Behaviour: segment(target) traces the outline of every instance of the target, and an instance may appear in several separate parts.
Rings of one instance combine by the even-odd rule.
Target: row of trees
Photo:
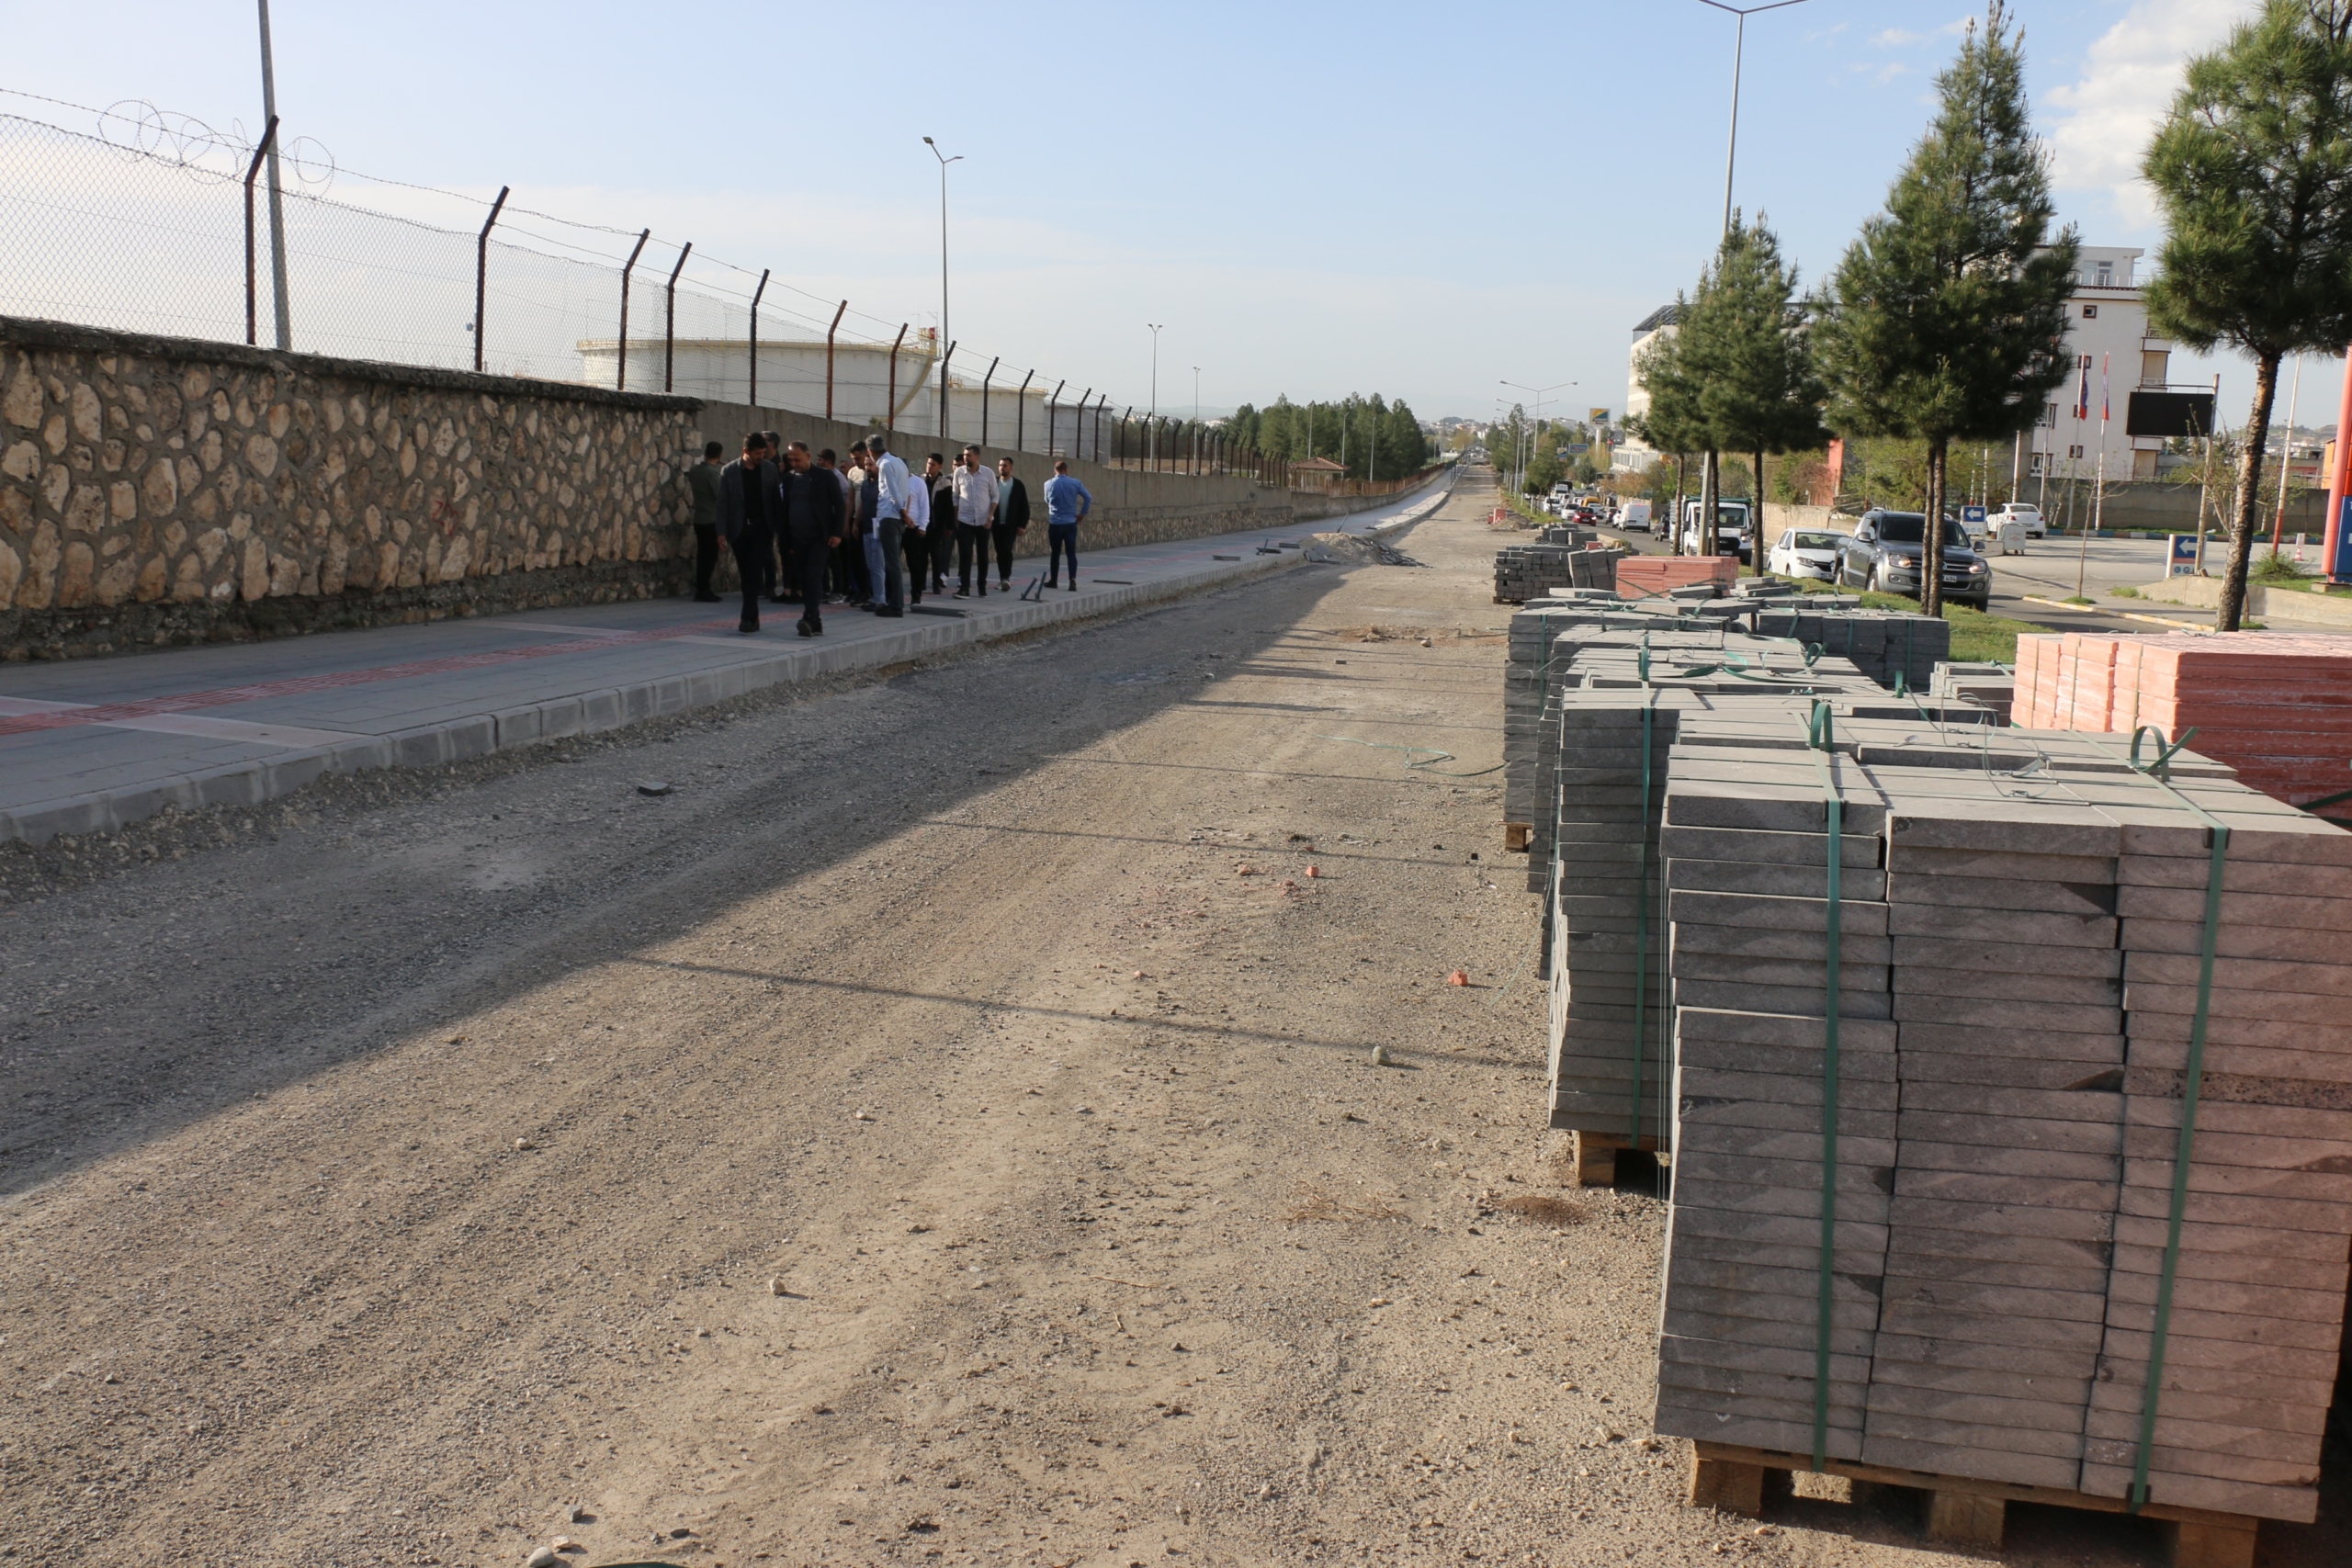
[[[1390,402],[1375,393],[1368,398],[1352,394],[1337,402],[1293,403],[1283,395],[1262,410],[1245,403],[1225,423],[1224,433],[1238,442],[1290,462],[1318,457],[1341,465],[1350,478],[1399,479],[1425,468],[1432,458],[1430,440],[1408,405],[1402,399]]]
[[[1972,25],[1954,62],[1938,78],[1938,112],[1887,197],[1818,292],[1805,299],[1765,220],[1735,222],[1692,295],[1680,299],[1679,329],[1659,334],[1638,370],[1653,400],[1640,434],[1663,451],[1700,453],[1703,515],[1712,520],[1723,451],[1751,455],[1760,473],[1767,455],[1814,448],[1825,436],[1903,438],[1923,446],[1922,502],[1931,517],[1945,511],[1953,444],[2006,444],[2029,426],[2075,367],[2064,341],[2078,251],[2071,226],[2053,235],[2048,156],[2027,117],[2022,49],[2001,0],[1992,0],[1981,32]],[[2219,624],[2233,631],[2241,620],[2278,364],[2290,353],[2338,351],[2352,333],[2352,0],[2267,0],[2216,52],[2196,59],[2142,163],[2168,223],[2155,277],[2144,291],[2153,330],[2202,351],[2229,345],[2254,360],[2256,385],[2241,449]],[[1922,578],[1923,607],[1941,611],[1941,530],[1929,529]]]

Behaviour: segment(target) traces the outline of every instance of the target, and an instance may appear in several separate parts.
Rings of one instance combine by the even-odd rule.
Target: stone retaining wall
[[[0,659],[62,658],[684,592],[690,586],[692,547],[684,467],[698,458],[706,429],[733,453],[747,428],[768,428],[842,450],[865,428],[799,415],[580,386],[366,363],[0,317]],[[1082,541],[1090,550],[1290,524],[1385,503],[1295,494],[1239,477],[1144,473],[1074,462],[1097,501]],[[1036,498],[1051,459],[1013,454]],[[1045,552],[1042,499],[1021,552]],[[898,449],[919,456],[947,445],[902,432]]]
[[[694,432],[696,402],[459,373],[413,369],[0,319],[0,657],[45,657],[424,618],[469,610],[669,592],[685,501],[680,468]]]

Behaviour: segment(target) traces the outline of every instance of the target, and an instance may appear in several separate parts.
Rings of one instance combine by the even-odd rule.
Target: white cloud
[[[2232,25],[2253,12],[2252,0],[2137,0],[2123,17],[2089,47],[2079,81],[2050,91],[2046,101],[2057,113],[2052,127],[2055,183],[2060,189],[2104,196],[2115,218],[2136,224],[2151,224],[2157,215],[2153,195],[2137,172],[2147,144],[2181,83],[2186,60],[2210,50],[2225,39]]]

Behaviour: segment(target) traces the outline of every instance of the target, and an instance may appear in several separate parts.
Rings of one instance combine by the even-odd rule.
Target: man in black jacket
[[[1014,476],[1014,460],[1009,457],[1000,458],[997,468],[999,484],[998,498],[990,531],[996,553],[1001,589],[1009,590],[1012,567],[1017,538],[1030,524],[1030,504],[1023,481]],[[980,565],[985,577],[986,562]]]
[[[741,457],[720,470],[718,528],[732,550],[741,581],[743,598],[739,631],[746,636],[759,631],[759,600],[772,551],[772,524],[780,504],[778,470],[769,458],[763,434],[754,431],[745,436]]]
[[[696,544],[695,601],[705,603],[719,603],[720,596],[713,590],[712,580],[718,559],[718,517],[719,503],[719,479],[725,446],[718,441],[707,442],[702,461],[692,466],[687,471],[692,504],[692,524]]]
[[[780,483],[779,504],[786,559],[795,578],[804,611],[796,629],[804,637],[822,634],[821,611],[831,553],[843,537],[845,511],[841,488],[833,474],[815,466],[807,444],[794,441],[786,450],[787,467]]]

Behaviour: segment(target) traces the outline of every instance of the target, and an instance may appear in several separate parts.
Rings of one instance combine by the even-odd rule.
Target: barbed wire
[[[14,87],[0,87],[0,96],[90,116],[96,137],[24,115],[0,112],[0,124],[96,143],[122,157],[214,186],[241,186],[257,141],[238,119],[224,130],[195,115],[160,107],[146,98],[121,98],[105,108]],[[430,292],[430,287],[474,284],[469,253],[465,259],[446,259],[435,268],[400,265],[399,254],[413,249],[440,249],[454,240],[473,248],[479,232],[462,232],[418,219],[326,197],[343,180],[437,197],[487,215],[492,203],[481,195],[349,169],[311,135],[280,145],[280,168],[292,172],[284,192],[288,201],[310,202],[312,236],[334,231],[331,209],[348,211],[403,231],[407,238],[385,256],[369,256],[362,246],[354,248],[339,276],[346,284],[356,273],[378,273],[406,281],[410,290]],[[608,275],[615,320],[605,327],[605,337],[618,330],[618,297],[626,252],[584,241],[587,234],[635,244],[641,231],[572,219],[511,201],[502,210],[491,243],[503,261],[528,272],[536,265],[577,265]],[[0,260],[0,299],[14,299],[101,324],[132,324],[126,317],[150,317],[159,330],[164,321],[198,335],[243,340],[243,207],[238,207],[235,266],[237,311],[216,313],[159,300],[140,308],[99,302],[108,261],[121,262],[101,252],[72,264],[85,274],[83,306],[76,308],[72,289],[8,279],[16,266]],[[930,312],[910,312],[903,322],[796,285],[768,271],[767,289],[759,300],[763,330],[772,321],[799,324],[820,339],[836,321],[833,312],[842,306],[841,322],[862,330],[842,333],[842,345],[886,348],[905,325],[923,323]],[[759,271],[696,248],[681,276],[674,306],[720,329],[707,336],[723,336],[731,310],[741,312],[745,333]],[[42,200],[30,195],[0,195],[0,208],[12,201],[28,211],[46,211],[61,226],[102,226],[221,243],[218,227],[190,226],[145,216],[100,212],[89,185],[72,192],[76,200]],[[470,335],[445,344],[445,329],[436,327],[420,334],[373,329],[349,334],[378,350],[366,357],[420,357],[433,365],[470,365]],[[639,293],[654,280],[656,310],[667,300],[671,268],[684,244],[651,236],[630,278],[630,340],[638,336],[638,323],[648,320]],[[1012,358],[973,344],[956,344],[949,380],[964,387],[970,377],[952,374],[956,367],[978,367]],[[579,382],[579,366],[560,375],[560,355],[541,346],[519,351],[534,374]],[[552,317],[560,308],[531,295],[507,302],[495,281],[488,292],[501,297],[501,306]],[[36,260],[45,247],[38,235],[20,235],[13,256]],[[586,280],[574,280],[557,295],[573,303],[582,325],[591,319],[578,301]],[[328,320],[368,314],[345,299],[331,299]],[[1026,374],[1046,386],[1078,380],[1016,365],[1012,376]],[[451,300],[462,331],[470,333],[470,299]],[[562,254],[545,257],[517,239]],[[29,179],[18,190],[38,189],[38,179]],[[540,226],[568,231],[580,241]],[[170,206],[158,192],[158,208]],[[289,231],[289,253],[298,248]],[[936,370],[936,356],[926,362]]]

